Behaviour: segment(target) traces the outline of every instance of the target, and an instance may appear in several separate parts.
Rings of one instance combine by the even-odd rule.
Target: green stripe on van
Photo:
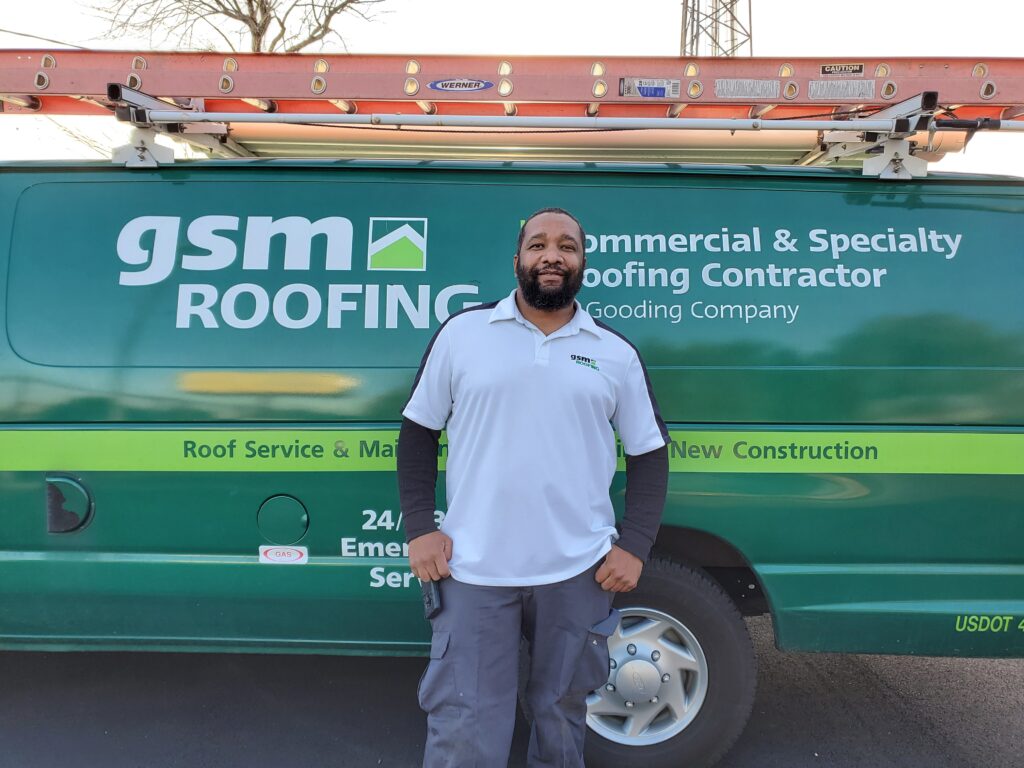
[[[148,472],[359,471],[394,471],[397,430],[327,430],[284,428],[280,429],[178,430],[0,430],[0,471],[144,471]],[[675,430],[671,432],[670,465],[672,472],[904,474],[1024,474],[1024,434],[951,432],[820,432],[765,430]]]

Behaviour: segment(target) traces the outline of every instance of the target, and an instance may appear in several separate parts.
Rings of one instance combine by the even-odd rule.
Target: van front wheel
[[[652,558],[645,568],[636,590],[616,596],[615,605],[623,616],[619,627],[609,639],[610,666],[608,683],[588,696],[586,764],[595,768],[620,768],[625,765],[649,768],[697,768],[715,765],[743,731],[752,707],[756,682],[756,664],[752,645],[740,613],[722,589],[701,572],[664,559]]]

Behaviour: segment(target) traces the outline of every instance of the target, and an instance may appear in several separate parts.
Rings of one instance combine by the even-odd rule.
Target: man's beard
[[[562,309],[570,305],[582,286],[584,271],[583,263],[576,271],[557,267],[535,268],[528,272],[520,262],[516,268],[516,274],[523,299],[533,308],[544,311],[552,311]],[[541,272],[556,272],[564,277],[560,286],[556,288],[543,288],[540,283]]]

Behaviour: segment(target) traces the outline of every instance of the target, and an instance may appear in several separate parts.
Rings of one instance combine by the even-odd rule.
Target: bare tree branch
[[[304,39],[285,48],[285,52],[297,52],[316,42],[321,41],[331,34],[331,24],[335,16],[345,11],[358,2],[358,0],[337,0],[333,2],[310,2],[310,15],[313,20],[312,28]]]
[[[105,0],[92,9],[109,24],[108,33],[111,37],[148,35],[151,42],[156,38],[190,48],[198,45],[210,49],[210,39],[219,37],[232,51],[244,47],[256,52],[272,51],[297,52],[336,36],[345,49],[344,39],[336,27],[342,15],[348,13],[368,21],[373,18],[367,9],[385,0]],[[231,38],[236,38],[242,45],[236,45]],[[203,35],[198,29],[208,30]]]
[[[274,19],[279,26],[279,30],[267,48],[274,51],[281,42],[286,34],[288,18],[292,12],[299,4],[299,0],[293,0],[282,15],[275,15]]]
[[[213,21],[209,18],[209,14],[201,16],[200,20],[204,22],[220,36],[225,42],[229,50],[234,51],[236,50],[235,46],[230,40]]]

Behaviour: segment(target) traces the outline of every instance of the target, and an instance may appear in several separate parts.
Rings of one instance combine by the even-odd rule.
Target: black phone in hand
[[[438,581],[420,581],[423,600],[425,618],[429,620],[435,617],[441,611],[442,605]]]

